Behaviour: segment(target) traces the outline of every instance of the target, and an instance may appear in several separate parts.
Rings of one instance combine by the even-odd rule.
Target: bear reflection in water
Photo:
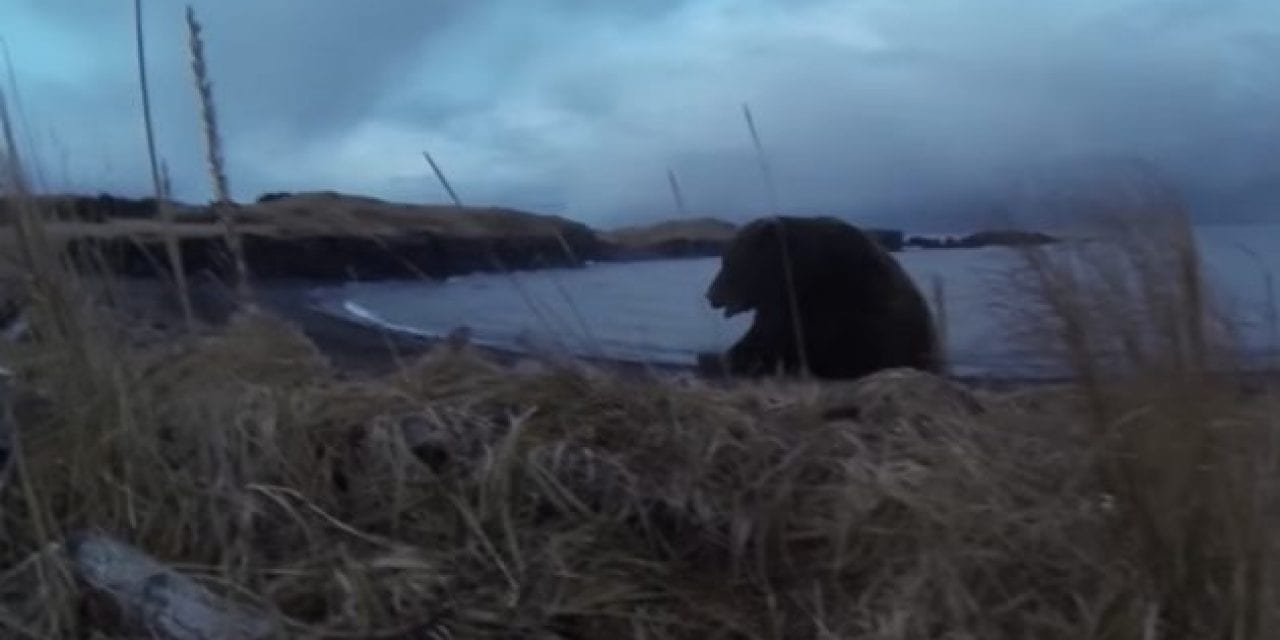
[[[755,315],[751,328],[724,354],[701,354],[697,360],[704,373],[747,377],[807,373],[818,378],[853,379],[888,368],[908,367],[936,373],[942,367],[934,323],[925,299],[901,265],[861,229],[832,217],[776,217],[758,219],[740,229],[723,252],[720,270],[705,294],[709,304],[729,317],[754,309]]]

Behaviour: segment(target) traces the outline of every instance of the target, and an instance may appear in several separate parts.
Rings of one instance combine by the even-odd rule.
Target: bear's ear
[[[783,225],[780,216],[774,215],[769,215],[759,219],[758,221],[759,227],[758,228],[760,232],[774,233]]]
[[[777,242],[783,229],[782,220],[778,216],[771,215],[758,218],[751,223],[749,229],[745,229],[744,237],[749,238],[749,244],[753,251],[768,250],[773,248],[758,244],[764,242]]]
[[[781,221],[779,216],[772,214],[753,219],[750,223],[741,228],[742,232],[750,234],[756,234],[772,232],[780,225]]]

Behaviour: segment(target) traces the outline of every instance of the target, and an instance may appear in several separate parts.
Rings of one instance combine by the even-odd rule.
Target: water
[[[561,346],[575,352],[628,360],[691,365],[700,351],[720,351],[731,345],[751,324],[751,313],[726,320],[708,306],[703,294],[719,268],[718,258],[596,264],[584,269],[560,269],[506,275],[488,274],[459,277],[443,283],[403,282],[355,283],[323,291],[322,299],[331,311],[406,331],[438,336],[462,325],[470,328],[476,343],[515,348],[524,340]],[[1014,252],[995,247],[970,250],[906,251],[895,255],[933,304],[934,279],[941,281],[945,294],[949,356],[954,372],[961,375],[1048,375],[1051,371],[1030,352],[1018,349],[992,309],[1000,300],[1000,274],[1014,263]],[[1280,291],[1268,292],[1268,273],[1280,279],[1280,225],[1205,226],[1195,230],[1212,288],[1233,313],[1245,348],[1259,362],[1275,356],[1277,339],[1267,321],[1269,296],[1280,295]]]

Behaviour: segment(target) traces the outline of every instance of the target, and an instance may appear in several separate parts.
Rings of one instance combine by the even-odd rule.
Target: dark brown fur
[[[751,376],[801,372],[801,363],[780,239],[786,241],[809,373],[820,378],[855,378],[884,369],[904,366],[934,372],[941,368],[937,341],[929,308],[918,289],[896,260],[859,228],[830,217],[773,217],[756,220],[740,229],[723,254],[721,270],[707,291],[708,302],[728,316],[754,309],[755,319],[749,331],[724,354],[724,365],[730,375]]]

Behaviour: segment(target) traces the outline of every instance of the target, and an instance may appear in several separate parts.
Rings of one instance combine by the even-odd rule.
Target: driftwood
[[[172,640],[255,639],[279,636],[280,631],[268,618],[213,594],[189,577],[174,570],[134,548],[104,535],[82,532],[71,535],[66,545],[73,566],[78,576],[92,588],[111,597],[128,617],[157,637]]]

